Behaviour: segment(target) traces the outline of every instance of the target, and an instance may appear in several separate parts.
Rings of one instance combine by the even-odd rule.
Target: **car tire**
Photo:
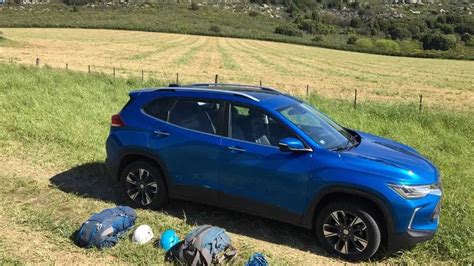
[[[322,248],[329,253],[349,261],[358,261],[367,260],[373,256],[377,251],[381,242],[381,234],[380,227],[377,223],[376,217],[371,210],[371,207],[364,203],[365,202],[340,202],[330,203],[323,207],[316,220],[315,227],[318,240]]]
[[[168,201],[168,194],[166,185],[161,171],[155,164],[145,161],[136,161],[127,165],[121,172],[121,177],[122,193],[128,204],[136,208],[161,209]]]

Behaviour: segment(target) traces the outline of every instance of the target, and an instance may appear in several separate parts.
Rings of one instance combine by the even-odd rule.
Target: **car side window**
[[[218,102],[202,100],[178,99],[178,101],[173,105],[169,111],[168,118],[169,123],[189,129],[211,134],[217,134],[218,116],[222,104]]]
[[[159,98],[153,101],[144,108],[145,113],[164,121],[168,122],[169,112],[170,108],[174,105],[177,99],[173,97],[166,97],[162,98]]]
[[[231,105],[230,126],[230,137],[236,139],[242,140],[259,144],[277,147],[280,140],[289,137],[294,137],[294,134],[279,122],[259,109],[250,107],[235,105]]]

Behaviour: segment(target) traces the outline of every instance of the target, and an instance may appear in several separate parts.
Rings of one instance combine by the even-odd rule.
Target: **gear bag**
[[[203,265],[219,264],[225,261],[229,261],[237,255],[236,249],[232,247],[230,238],[224,229],[208,225],[203,225],[192,230],[185,238],[185,239],[169,252],[168,257],[177,260],[181,263],[194,266]]]
[[[93,215],[85,222],[82,225],[76,236],[75,242],[79,247],[90,248],[94,247],[101,248],[110,247],[114,246],[127,230],[134,225],[137,217],[135,210],[127,206],[118,206],[118,207],[107,209]]]

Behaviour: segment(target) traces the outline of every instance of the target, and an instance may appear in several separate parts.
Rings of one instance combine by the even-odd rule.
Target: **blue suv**
[[[110,134],[106,143],[107,157],[106,164],[112,176],[122,184],[124,196],[132,206],[144,208],[162,208],[169,198],[189,200],[262,216],[314,230],[320,245],[328,252],[351,261],[370,259],[383,245],[389,252],[403,249],[432,238],[437,229],[439,218],[441,192],[439,172],[433,164],[414,149],[400,143],[341,126],[316,109],[296,98],[265,87],[230,84],[195,84],[187,86],[170,85],[170,87],[137,90],[130,93],[130,99],[119,114],[113,116]]]

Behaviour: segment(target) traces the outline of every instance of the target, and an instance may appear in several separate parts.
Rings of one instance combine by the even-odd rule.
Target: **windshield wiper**
[[[345,145],[343,146],[339,146],[332,149],[332,151],[338,151],[345,150],[349,148],[349,144],[353,144],[352,145],[351,147],[355,146],[357,142],[357,140],[355,136],[348,132],[350,134],[350,138],[349,136],[348,139]]]

